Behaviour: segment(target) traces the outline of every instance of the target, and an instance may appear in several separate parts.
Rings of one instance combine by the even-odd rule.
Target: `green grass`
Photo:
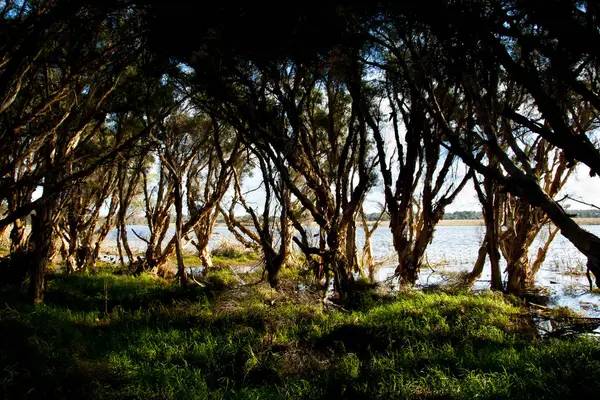
[[[237,242],[230,240],[222,240],[215,248],[211,250],[213,261],[217,263],[220,261],[226,261],[249,262],[258,260],[259,258],[258,254],[252,250],[246,248]]]
[[[217,267],[246,265],[254,263],[260,260],[260,256],[255,251],[247,249],[237,242],[225,240],[219,243],[211,252],[213,264]],[[198,266],[203,264],[197,254],[184,254],[184,261],[185,265],[189,265]]]
[[[33,306],[24,302],[14,287],[0,291],[0,398],[134,398],[155,399],[228,398],[250,399],[371,398],[485,398],[596,398],[600,385],[600,343],[592,338],[542,339],[533,336],[521,307],[497,294],[485,293],[480,295],[410,292],[383,298],[370,293],[355,297],[353,310],[327,309],[310,293],[272,291],[265,283],[241,285],[225,268],[208,274],[206,287],[178,288],[163,280],[144,275],[139,277],[117,276],[104,271],[98,275],[58,277],[50,281],[45,305]]]
[[[9,236],[5,231],[5,235],[0,235],[0,257],[8,256],[10,252],[10,241]]]
[[[218,267],[221,266],[238,266],[250,264],[259,261],[259,256],[255,253],[244,253],[244,254],[233,256],[227,256],[213,255],[212,258],[213,265]],[[186,266],[190,265],[194,266],[198,266],[202,265],[201,259],[196,255],[190,255],[184,255],[184,263]],[[173,261],[177,261],[174,258]]]

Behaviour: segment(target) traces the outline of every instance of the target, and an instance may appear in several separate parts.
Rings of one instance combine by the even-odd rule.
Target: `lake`
[[[566,239],[559,233],[549,248],[545,262],[536,277],[536,284],[548,288],[550,296],[550,305],[563,305],[590,316],[600,316],[600,295],[590,294],[587,278],[580,273],[585,271],[586,258]],[[438,226],[432,242],[426,252],[426,262],[433,267],[423,267],[417,286],[424,286],[438,284],[448,280],[456,273],[470,271],[476,259],[485,231],[484,226]],[[394,274],[395,262],[391,235],[387,224],[382,224],[375,232],[371,239],[374,256],[381,264],[376,273],[377,280],[383,282]],[[133,234],[134,230],[142,237],[148,234],[148,227],[140,225],[127,227],[131,247],[142,251],[146,244]],[[225,226],[216,226],[209,245],[214,248],[223,240],[236,240]],[[488,264],[481,277],[474,286],[475,291],[489,287],[490,273]],[[530,249],[530,257],[534,257],[548,233],[547,227],[535,241]],[[114,250],[117,230],[112,230],[103,244],[106,251]],[[364,243],[364,231],[358,227],[357,232],[357,245],[360,252]],[[582,225],[584,229],[600,236],[600,225]],[[169,238],[175,234],[172,226],[167,236]],[[192,251],[192,246],[188,244],[188,248]],[[572,274],[575,270],[579,274]],[[503,269],[506,264],[503,260]]]

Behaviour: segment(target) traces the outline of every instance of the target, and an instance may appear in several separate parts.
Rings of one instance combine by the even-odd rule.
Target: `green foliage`
[[[216,269],[205,278],[222,282],[218,289],[211,286],[180,289],[163,280],[145,274],[139,277],[115,276],[105,272],[91,276],[57,277],[50,282],[46,304],[35,306],[14,300],[16,288],[0,291],[0,304],[13,303],[0,307],[0,396],[10,398],[249,398],[384,398],[591,398],[597,393],[600,379],[600,343],[592,338],[538,339],[526,334],[523,309],[492,292],[479,295],[411,292],[380,299],[371,292],[363,294],[367,299],[351,310],[329,309],[307,292],[275,292],[265,284],[240,286],[230,271]],[[108,315],[103,311],[107,300]]]

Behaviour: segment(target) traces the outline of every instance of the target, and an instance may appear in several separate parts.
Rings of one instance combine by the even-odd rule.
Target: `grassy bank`
[[[0,294],[0,398],[233,398],[252,399],[285,398],[567,398],[594,398],[600,388],[600,345],[597,340],[581,337],[569,339],[541,339],[532,334],[524,309],[493,293],[478,295],[411,292],[384,299],[373,294],[360,295],[351,310],[325,308],[311,292],[274,292],[263,284],[242,286],[226,269],[209,274],[205,286],[183,290],[152,276],[130,277],[103,273],[92,276],[58,277],[50,281],[46,305],[32,306],[22,301],[17,288],[5,289]]]

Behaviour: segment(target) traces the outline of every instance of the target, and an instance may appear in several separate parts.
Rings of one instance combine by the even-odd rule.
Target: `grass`
[[[482,398],[596,398],[600,384],[600,344],[593,338],[541,339],[532,334],[525,310],[516,302],[490,292],[477,295],[411,291],[384,298],[368,291],[356,297],[352,309],[327,308],[311,292],[274,292],[265,283],[241,285],[225,268],[209,272],[205,287],[178,288],[163,280],[147,275],[136,277],[114,275],[107,271],[92,275],[57,276],[50,281],[45,305],[34,306],[25,303],[16,287],[0,291],[0,398],[116,398],[173,399],[204,398],[214,399],[437,398],[463,399]],[[244,278],[251,283],[256,276]]]
[[[236,241],[228,240],[222,240],[215,248],[211,250],[212,257],[215,264],[224,263],[231,263],[232,261],[236,263],[243,263],[254,262],[259,259],[259,255],[255,252],[244,247]]]
[[[255,252],[246,248],[237,242],[229,240],[222,240],[211,252],[212,263],[217,267],[232,266],[238,266],[256,263],[260,259],[259,255]],[[187,265],[202,265],[202,262],[196,253],[189,253],[184,255],[184,263]]]
[[[9,255],[10,249],[10,244],[9,231],[8,229],[1,235],[0,236],[0,257],[3,257]]]
[[[583,261],[576,261],[575,263],[571,263],[566,266],[566,268],[564,267],[559,267],[556,269],[560,269],[563,274],[573,276],[585,276],[587,272],[587,266],[585,262]]]

